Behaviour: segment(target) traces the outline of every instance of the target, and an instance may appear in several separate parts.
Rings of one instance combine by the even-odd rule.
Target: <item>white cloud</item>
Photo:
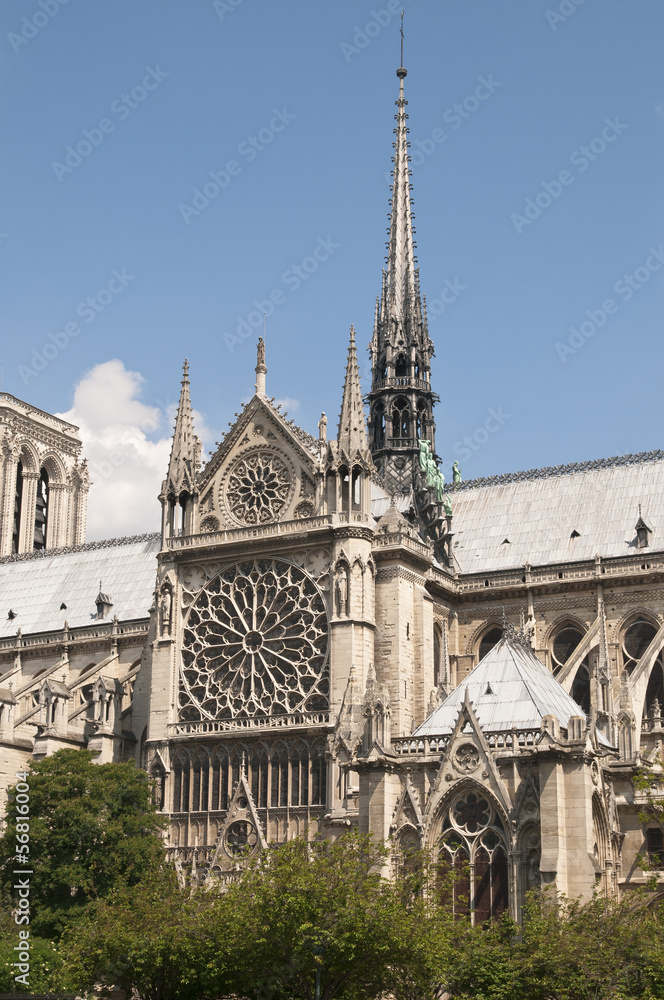
[[[281,407],[283,411],[287,411],[289,414],[297,411],[300,405],[300,401],[296,399],[288,397],[285,397],[275,400],[275,405]]]
[[[172,430],[177,404],[168,404],[165,409],[141,403],[140,396],[145,380],[140,373],[128,371],[119,359],[95,365],[76,386],[72,410],[58,416],[78,426],[93,483],[89,493],[87,539],[92,540],[159,530],[161,517],[158,495],[168,467]],[[194,412],[195,430],[207,442],[213,434],[200,414]]]

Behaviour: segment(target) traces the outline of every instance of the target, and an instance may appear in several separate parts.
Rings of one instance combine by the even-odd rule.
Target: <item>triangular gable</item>
[[[500,775],[487,742],[483,734],[472,704],[466,690],[453,731],[448,743],[426,807],[426,821],[428,827],[436,813],[441,800],[468,780],[478,783],[492,793],[502,807],[506,816],[510,816],[512,809],[511,799],[507,788]]]
[[[405,785],[400,795],[396,805],[390,829],[390,833],[396,833],[403,825],[409,825],[419,829],[423,828],[424,824],[422,813],[416,791],[413,786],[410,775],[407,775]]]
[[[224,871],[236,867],[249,853],[253,855],[262,849],[266,848],[267,844],[257,810],[250,792],[246,776],[242,771],[228,810],[226,818],[217,838],[216,848],[210,867],[211,873],[215,870]]]
[[[267,400],[255,395],[239,415],[237,420],[228,432],[201,472],[199,479],[199,492],[202,497],[211,481],[234,449],[247,436],[247,443],[254,443],[253,424],[262,424],[265,428],[265,445],[278,444],[280,439],[285,440],[308,470],[312,473],[316,471],[318,463],[313,449],[318,442],[291,421],[287,421],[283,415]]]

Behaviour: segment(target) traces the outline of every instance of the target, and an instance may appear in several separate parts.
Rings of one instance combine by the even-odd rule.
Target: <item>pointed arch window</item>
[[[311,768],[311,805],[327,805],[327,764],[324,751],[324,745],[319,745],[312,751]]]
[[[23,495],[23,464],[20,460],[17,464],[14,500],[13,528],[12,537],[12,553],[16,555],[19,551],[20,537],[21,515]]]
[[[478,648],[478,658],[480,662],[487,654],[492,649],[498,644],[502,637],[502,628],[496,626],[492,626],[481,636]]]
[[[475,925],[497,917],[509,904],[507,845],[503,823],[490,798],[479,789],[464,790],[453,800],[445,816],[438,851],[438,865],[443,901],[452,905],[455,914],[461,916],[470,914]]]
[[[46,549],[49,508],[49,477],[46,468],[42,467],[37,483],[34,528],[34,532],[33,549],[38,550]]]
[[[286,749],[282,744],[276,750],[272,757],[271,778],[271,787],[270,802],[272,808],[285,807],[288,805],[288,757]]]
[[[622,640],[623,665],[628,674],[631,674],[657,633],[657,628],[651,621],[644,617],[639,617],[628,625],[624,632]]]
[[[374,445],[378,447],[383,445],[385,437],[385,414],[383,404],[379,401],[374,409],[373,428]]]
[[[571,693],[572,698],[582,709],[585,714],[589,715],[591,703],[590,692],[590,676],[586,659],[583,663],[578,669],[572,686]]]
[[[410,418],[407,401],[402,397],[398,397],[394,404],[392,419],[392,438],[410,438]]]
[[[268,803],[268,765],[267,754],[264,747],[260,746],[252,754],[250,762],[251,782],[251,792],[255,805],[259,808],[266,808]]]
[[[551,654],[552,668],[554,675],[557,675],[572,655],[583,639],[584,633],[580,626],[572,623],[565,623],[556,631],[551,644]]]
[[[417,437],[422,440],[427,439],[427,435],[429,431],[429,425],[426,404],[424,400],[420,400],[418,403],[417,412]]]
[[[400,354],[397,358],[395,364],[395,376],[398,378],[404,378],[408,376],[409,372],[409,364],[408,360],[404,354]]]

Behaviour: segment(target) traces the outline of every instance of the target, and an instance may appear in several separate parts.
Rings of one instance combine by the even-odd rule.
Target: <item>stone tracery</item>
[[[292,493],[294,486],[294,478],[285,460],[273,452],[260,448],[237,458],[229,471],[225,492],[225,500],[231,514],[240,523],[248,525],[258,525],[277,520],[282,513]]]
[[[182,658],[181,718],[189,720],[197,718],[220,719],[287,714],[304,711],[320,711],[328,708],[328,622],[323,597],[311,578],[296,566],[277,560],[253,560],[230,567],[208,583],[192,604],[184,630]]]

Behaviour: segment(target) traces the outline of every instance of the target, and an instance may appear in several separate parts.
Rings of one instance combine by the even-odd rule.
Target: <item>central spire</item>
[[[403,67],[403,32],[402,28],[402,61],[396,72],[399,80],[393,162],[386,267],[383,271],[381,294],[376,306],[374,330],[370,348],[372,359],[372,386],[369,394],[370,412],[370,445],[374,461],[388,488],[391,492],[408,493],[417,481],[419,461],[419,439],[428,440],[431,453],[435,455],[435,426],[432,407],[437,400],[430,385],[430,362],[434,352],[427,328],[426,311],[421,297],[412,219],[409,144],[404,82],[408,71]]]
[[[410,190],[411,186],[409,165],[407,115],[405,110],[407,103],[404,94],[404,80],[408,71],[402,66],[397,71],[400,83],[396,120],[397,124],[394,161],[386,279],[385,283],[387,314],[403,331],[413,309],[421,320],[421,308],[418,286],[418,276],[415,264],[413,231]]]

